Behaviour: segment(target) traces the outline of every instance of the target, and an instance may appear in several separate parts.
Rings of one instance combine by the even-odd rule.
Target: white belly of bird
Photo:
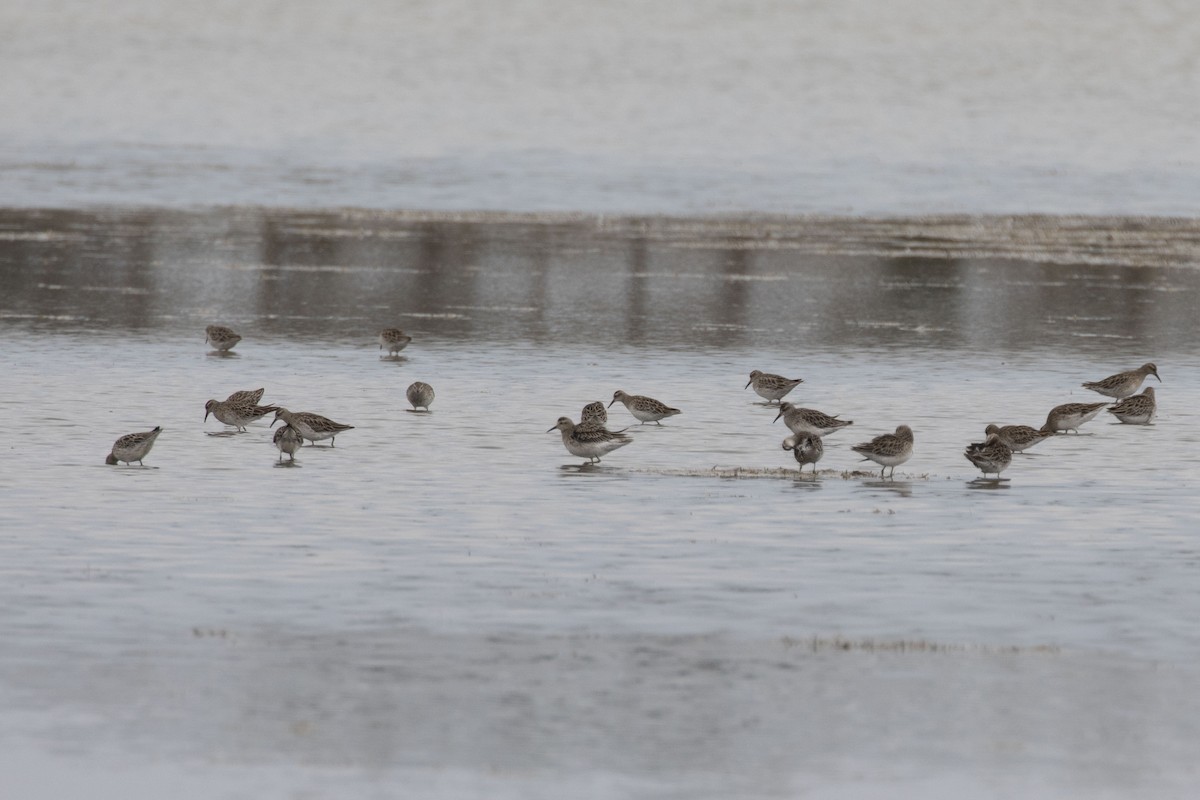
[[[892,467],[900,465],[906,462],[911,456],[911,451],[892,454],[885,454],[865,452],[861,452],[862,456],[875,462],[885,467]]]
[[[564,436],[563,441],[568,452],[575,456],[587,458],[599,458],[629,443],[630,439],[621,439],[591,443],[580,442],[569,436]]]
[[[1059,431],[1074,430],[1097,416],[1103,408],[1101,407],[1089,412],[1067,415],[1059,419],[1054,427]]]

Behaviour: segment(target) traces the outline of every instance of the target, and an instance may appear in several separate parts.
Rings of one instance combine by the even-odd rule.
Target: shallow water
[[[3,772],[25,797],[59,797],[99,781],[133,796],[290,796],[411,792],[430,797],[648,797],[933,796],[1187,796],[1196,776],[1197,595],[1196,488],[1197,304],[1200,273],[1185,265],[1188,237],[1103,222],[979,220],[975,237],[946,235],[953,222],[694,222],[663,220],[558,220],[234,210],[203,212],[4,212],[0,218],[0,336],[4,342],[0,410],[22,423],[0,463],[0,735]],[[983,481],[960,452],[989,422],[1039,424],[1054,404],[1095,398],[1078,384],[1153,359],[1160,367],[1159,420],[1143,428],[1098,420],[1016,458],[1001,482]],[[617,389],[653,395],[684,411],[661,426],[635,426],[633,444],[587,467],[545,429]],[[237,435],[203,415],[205,400],[264,385],[266,402],[325,414],[356,428],[279,466],[266,420]],[[855,421],[829,438],[817,478],[797,478],[774,413],[743,387],[755,367],[805,378],[790,399]],[[888,481],[866,473],[848,446],[904,423],[916,430],[916,455]],[[165,430],[142,468],[102,464],[115,438],[160,424]],[[203,327],[219,321],[246,337],[226,358],[207,352]],[[399,359],[380,357],[377,330],[397,324],[415,338]],[[431,414],[409,412],[403,390],[415,379],[436,387]],[[609,409],[613,428],[635,422],[618,404]],[[1016,259],[1013,241],[1042,242]]]

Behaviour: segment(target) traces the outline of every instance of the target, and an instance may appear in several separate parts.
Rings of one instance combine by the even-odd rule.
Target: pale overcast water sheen
[[[1174,0],[727,2],[380,0],[325,2],[6,0],[0,15],[0,410],[11,424],[0,444],[0,798],[565,800],[801,798],[1193,798],[1200,776],[1199,434],[1200,178],[1200,13]],[[1078,384],[1155,360],[1160,418],[1145,428],[1098,420],[1016,458],[1002,481],[984,481],[960,453],[991,422],[1039,425],[1054,404],[1099,398]],[[633,443],[588,468],[546,429],[617,390],[648,394],[684,410],[662,426],[634,426]],[[267,419],[236,435],[203,413],[206,400],[263,386],[266,402],[324,414],[356,428],[280,467]],[[753,368],[805,378],[789,400],[855,421],[828,440],[819,476],[797,479],[783,424],[744,386]],[[883,481],[848,448],[905,423],[916,433],[914,458]],[[143,468],[102,463],[118,435],[164,427]],[[246,337],[227,358],[210,354],[203,328],[226,323]],[[380,358],[377,331],[396,325],[414,337],[399,359]],[[408,412],[403,390],[417,379],[437,389],[431,414]],[[616,404],[611,427],[635,422]]]
[[[0,206],[245,205],[711,214],[757,212],[865,214],[930,212],[1196,214],[1200,166],[1200,71],[1195,64],[1200,18],[1191,4],[1169,0],[1052,0],[1045,2],[922,0],[649,3],[638,0],[523,0],[493,4],[461,0],[378,0],[269,2],[152,0],[8,0],[0,5],[0,68]]]
[[[697,224],[660,221],[437,221],[398,215],[247,211],[0,214],[0,338],[4,343],[0,411],[20,426],[5,439],[0,467],[0,779],[13,797],[537,797],[1188,797],[1196,777],[1198,617],[1196,308],[1200,271],[1165,263],[1162,229],[976,222],[978,250],[998,225],[1011,231],[979,255],[957,257],[953,221],[922,239],[898,223]],[[1078,385],[1153,358],[1160,367],[1160,419],[1144,428],[1098,420],[1015,458],[1002,483],[984,482],[960,452],[990,422],[1039,424],[1054,404],[1096,398]],[[662,426],[635,426],[633,444],[586,468],[546,428],[618,389],[652,395],[684,410]],[[236,435],[204,414],[204,401],[263,385],[266,402],[324,414],[356,428],[280,467],[265,420]],[[796,479],[782,423],[743,386],[754,368],[805,378],[790,399],[855,421],[829,438],[819,477]],[[916,430],[916,453],[891,482],[862,474],[849,446],[904,422]],[[144,468],[102,463],[119,434],[164,426]],[[203,326],[226,323],[246,337],[227,358],[210,354]],[[414,337],[400,359],[381,358],[376,333],[397,324]],[[431,414],[409,413],[403,389],[417,379],[437,388]],[[1037,234],[1044,263],[997,256]],[[1124,242],[1115,264],[1081,240]],[[612,428],[635,422],[619,404],[610,409]],[[941,249],[940,256],[896,257],[894,250]]]

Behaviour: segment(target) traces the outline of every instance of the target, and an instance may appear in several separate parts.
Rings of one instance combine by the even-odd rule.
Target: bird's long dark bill
[[[616,402],[616,398],[615,398],[605,407],[607,408],[612,406],[612,404]]]
[[[280,421],[278,417],[273,420],[269,426],[269,428],[273,428],[274,424],[275,424],[279,421]]]
[[[744,388],[749,388],[749,387],[753,381],[753,379],[751,379],[746,385]]]
[[[546,431],[547,433],[554,432],[556,429],[557,431],[557,426],[556,426],[549,429]]]
[[[784,412],[781,410],[777,416],[773,421],[778,421],[779,418],[781,418]]]

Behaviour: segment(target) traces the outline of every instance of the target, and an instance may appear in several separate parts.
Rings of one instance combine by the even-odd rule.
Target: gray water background
[[[1197,613],[1195,374],[1197,278],[1185,223],[1008,220],[905,223],[433,217],[375,212],[216,210],[203,212],[6,212],[0,216],[0,318],[5,370],[0,410],[19,422],[0,461],[0,680],[4,781],[22,797],[57,797],[87,790],[149,796],[677,796],[1187,796],[1195,777]],[[984,482],[960,452],[989,422],[1039,424],[1053,404],[1095,398],[1078,385],[1152,358],[1161,366],[1159,421],[1141,428],[1100,419],[1016,458],[1002,483]],[[619,388],[653,395],[684,410],[663,426],[637,426],[633,444],[586,468],[546,428]],[[331,447],[306,448],[280,468],[265,420],[236,435],[203,414],[205,400],[261,385],[266,400],[356,425]],[[804,377],[792,400],[855,420],[850,430],[829,437],[819,477],[800,479],[779,444],[786,431],[743,385],[755,367]],[[849,445],[904,423],[916,430],[916,452],[893,481],[862,473]],[[159,425],[165,429],[143,468],[102,464],[115,437]],[[246,337],[227,358],[211,354],[202,328],[227,323]],[[381,358],[375,335],[395,324],[415,337],[400,359]],[[408,412],[403,389],[417,379],[438,390],[430,415]],[[1012,259],[1013,244],[1037,238],[1043,260]],[[635,422],[616,404],[613,426]]]
[[[519,3],[418,2],[290,3],[10,0],[0,11],[0,407],[15,423],[0,458],[0,795],[28,798],[595,797],[1192,797],[1196,780],[1196,371],[1197,13],[1178,2]],[[1077,384],[1154,359],[1161,366],[1160,421],[1145,429],[1090,422],[1083,436],[1046,441],[992,484],[959,455],[989,421],[1038,423],[1052,404],[1093,397]],[[654,394],[685,413],[585,470],[545,428],[616,389]],[[268,398],[357,425],[336,443],[278,468],[265,422],[233,437],[203,415],[203,400],[264,385]],[[794,399],[856,421],[831,439],[817,480],[792,478],[781,427],[742,385],[754,367],[804,376]],[[904,422],[917,429],[917,452],[892,482],[859,475],[848,445]],[[101,464],[118,434],[165,426],[144,470]],[[247,337],[229,358],[208,356],[203,325],[230,323]],[[376,330],[399,323],[416,338],[401,360],[378,360]],[[438,387],[432,415],[407,413],[402,389],[417,378]]]
[[[690,214],[763,212],[867,215],[960,212],[1194,215],[1200,171],[1200,72],[1196,57],[1200,16],[1188,2],[1061,0],[1046,2],[911,0],[650,3],[542,0],[483,5],[469,0],[321,2],[8,0],[0,5],[0,110],[0,206],[229,205]]]

